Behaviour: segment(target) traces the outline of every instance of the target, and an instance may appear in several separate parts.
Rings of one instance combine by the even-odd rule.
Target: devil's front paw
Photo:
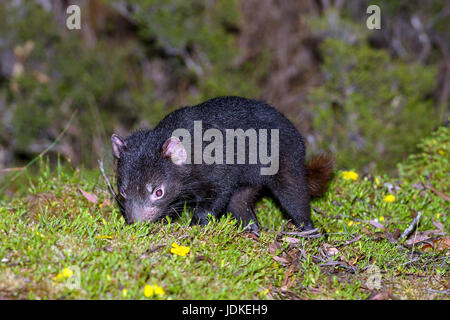
[[[190,224],[190,226],[198,225],[203,226],[207,225],[209,223],[209,219],[208,218],[215,215],[210,212],[204,211],[195,211],[191,221]]]

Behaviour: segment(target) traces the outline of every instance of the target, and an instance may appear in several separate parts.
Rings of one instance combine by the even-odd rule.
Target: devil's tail
[[[335,163],[334,159],[331,155],[327,154],[321,154],[316,156],[306,163],[306,172],[308,188],[311,197],[313,198],[322,196],[327,190],[330,182],[334,175],[334,167]]]

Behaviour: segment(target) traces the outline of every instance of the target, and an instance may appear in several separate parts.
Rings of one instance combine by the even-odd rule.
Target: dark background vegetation
[[[286,114],[305,136],[310,154],[329,149],[337,156],[339,168],[354,168],[364,173],[380,171],[395,172],[396,164],[415,151],[418,142],[440,126],[448,124],[450,84],[450,2],[433,0],[368,1],[296,0],[139,0],[135,1],[113,0],[68,1],[50,0],[3,0],[0,4],[0,171],[0,182],[4,177],[5,168],[21,167],[50,145],[63,130],[74,111],[78,110],[73,122],[62,139],[49,153],[54,159],[59,152],[75,166],[95,167],[98,158],[112,159],[109,138],[113,131],[125,135],[134,129],[153,126],[167,114],[179,106],[196,104],[206,99],[223,95],[237,95],[265,100]],[[82,13],[82,30],[69,30],[65,28],[66,9],[69,4],[80,4]],[[366,9],[371,3],[381,6],[382,30],[368,30]]]

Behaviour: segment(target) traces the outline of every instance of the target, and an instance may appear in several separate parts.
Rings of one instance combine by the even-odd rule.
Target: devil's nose
[[[130,220],[129,224],[136,223],[144,222],[147,221],[154,222],[157,218],[159,213],[159,209],[157,207],[147,206],[138,205],[134,205],[130,213],[132,213],[128,216],[129,222]]]

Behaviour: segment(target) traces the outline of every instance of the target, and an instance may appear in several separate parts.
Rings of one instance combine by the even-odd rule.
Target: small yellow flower
[[[179,246],[176,242],[172,243],[171,253],[181,256],[185,256],[188,252],[189,254],[190,249],[189,247],[181,246]]]
[[[107,273],[106,278],[109,282],[111,280],[111,276],[108,274]]]
[[[356,181],[358,178],[359,177],[357,173],[353,171],[343,171],[342,174],[344,180],[351,180]]]
[[[442,150],[439,150],[439,154],[443,155],[445,153],[444,150],[440,149]]]
[[[377,184],[381,181],[380,180],[377,176],[375,179],[375,183]]]
[[[268,294],[269,290],[270,289],[268,289],[260,291],[260,296],[264,297],[265,296]]]
[[[395,201],[396,200],[394,195],[390,195],[392,194],[384,196],[383,201],[387,203],[391,203]]]
[[[349,221],[348,224],[349,228],[350,227],[352,226],[354,222],[353,221]]]
[[[159,296],[161,296],[165,294],[165,292],[163,288],[162,287],[155,284],[154,287],[154,293]]]
[[[107,224],[106,220],[103,218],[102,219],[103,224]]]
[[[112,239],[112,236],[106,235],[99,235],[95,237],[98,239]]]
[[[149,285],[145,285],[144,290],[144,296],[148,298],[153,296],[154,294],[154,290],[153,286]]]
[[[225,266],[225,262],[223,258],[221,261],[221,267],[223,268]]]
[[[437,213],[436,216],[437,219],[441,218],[440,217],[440,213]]]
[[[58,275],[53,278],[55,281],[71,277],[72,276],[74,272],[70,269],[68,268],[64,268]]]
[[[123,298],[127,297],[127,289],[125,288],[123,289],[122,290],[122,297],[125,297]]]
[[[380,222],[383,222],[385,220],[384,217],[385,216],[380,216],[379,219]]]
[[[145,297],[149,298],[154,296],[155,295],[160,296],[165,295],[165,293],[164,289],[156,284],[154,285],[145,285],[144,289],[144,293]]]

